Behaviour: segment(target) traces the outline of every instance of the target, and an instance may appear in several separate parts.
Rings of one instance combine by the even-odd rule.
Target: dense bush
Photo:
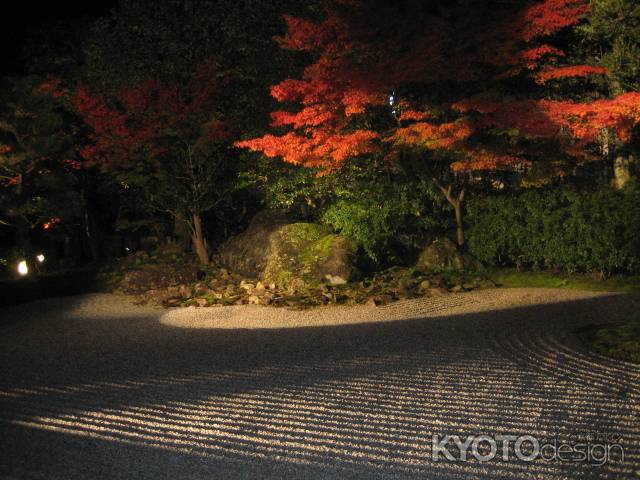
[[[506,194],[478,198],[468,204],[468,220],[470,225],[467,235],[470,252],[478,259],[489,264],[526,266],[536,268],[558,268],[568,271],[625,272],[640,273],[640,188],[636,185],[631,185],[621,192],[605,188],[593,191],[581,191],[568,187],[554,189],[533,190],[518,194]]]
[[[380,264],[399,262],[403,259],[396,258],[391,243],[398,240],[402,233],[406,235],[424,233],[430,230],[441,228],[440,219],[434,213],[433,191],[431,186],[425,182],[399,183],[385,182],[376,187],[372,185],[363,185],[356,189],[343,189],[336,191],[337,201],[328,207],[322,217],[322,221],[330,226],[336,231],[354,240],[370,259]]]
[[[270,162],[256,175],[256,184],[262,184],[266,206],[271,209],[286,210],[295,217],[326,224],[336,232],[353,240],[359,248],[359,257],[365,264],[360,267],[375,268],[404,263],[424,244],[424,236],[430,233],[446,230],[451,216],[447,210],[448,206],[441,194],[430,181],[404,169],[400,166],[376,157],[363,157],[348,162],[339,170],[319,175],[317,170]]]

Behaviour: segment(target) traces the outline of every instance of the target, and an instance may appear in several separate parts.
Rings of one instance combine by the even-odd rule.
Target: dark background
[[[26,73],[23,51],[30,30],[44,28],[52,22],[69,22],[69,24],[85,19],[90,20],[102,16],[106,16],[118,4],[118,0],[102,0],[94,2],[87,1],[84,5],[71,1],[55,1],[41,2],[30,0],[19,0],[4,6],[12,13],[3,15],[3,24],[0,30],[0,75],[14,75]]]

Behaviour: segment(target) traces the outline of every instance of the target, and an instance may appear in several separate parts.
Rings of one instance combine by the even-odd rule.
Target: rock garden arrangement
[[[370,275],[359,274],[354,267],[355,247],[348,239],[332,233],[322,226],[311,223],[288,223],[274,214],[258,215],[246,231],[223,244],[209,267],[203,268],[192,255],[181,253],[176,246],[167,245],[153,252],[138,252],[113,264],[103,272],[102,277],[107,288],[136,296],[140,302],[166,306],[194,306],[203,307],[253,304],[297,308],[342,304],[350,305],[363,304],[378,306],[402,299],[458,293],[481,288],[492,288],[496,285],[479,272],[478,264],[471,258],[461,253],[449,239],[437,239],[426,247],[414,267],[396,267]]]

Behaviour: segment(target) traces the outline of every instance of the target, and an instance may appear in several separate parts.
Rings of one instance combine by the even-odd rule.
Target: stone
[[[219,247],[217,258],[219,262],[233,272],[237,272],[245,276],[255,278],[259,277],[265,269],[270,250],[270,244],[268,240],[273,233],[291,221],[284,212],[264,210],[255,215],[246,230],[238,235],[231,237]]]
[[[272,302],[275,297],[273,294],[266,292],[268,293],[266,293],[260,297],[260,304],[264,305],[268,305],[272,303]]]
[[[424,249],[420,255],[415,268],[420,271],[433,272],[437,273],[439,272],[471,270],[478,268],[477,262],[470,256],[459,251],[455,243],[447,238],[440,238],[435,240]]]
[[[377,307],[378,305],[375,299],[376,298],[371,297],[366,301],[365,305],[369,307]]]
[[[447,270],[460,270],[462,267],[461,255],[456,246],[452,241],[446,238],[441,238],[434,241],[426,247],[420,255],[418,262],[416,266],[419,270],[433,271],[437,272]]]
[[[232,277],[239,273],[244,277],[260,280],[250,288],[241,283],[240,287],[251,293],[255,293],[262,288],[272,290],[279,288],[290,291],[299,291],[328,281],[331,285],[342,285],[348,282],[353,275],[356,246],[345,237],[334,234],[325,226],[312,223],[293,223],[284,213],[264,211],[255,216],[246,231],[227,240],[219,249],[217,260],[227,268],[233,271]]]
[[[250,304],[257,305],[261,304],[261,299],[259,296],[255,295],[251,295],[248,297],[248,301]]]
[[[428,280],[423,280],[419,285],[419,290],[425,292],[423,291],[428,291],[431,287],[432,285],[430,281]]]
[[[180,285],[179,290],[179,294],[181,298],[186,300],[192,296],[192,292],[191,288],[187,285]]]
[[[196,302],[199,307],[206,307],[208,304],[208,300],[205,298],[198,298],[197,297]]]
[[[433,288],[430,288],[428,291],[429,295],[432,296],[440,296],[445,295],[449,292],[447,290],[441,287],[437,287]]]
[[[197,286],[194,290],[194,296],[203,297],[204,297],[214,292],[206,286]]]
[[[411,280],[405,278],[401,278],[397,283],[397,291],[402,294],[406,294],[413,288],[414,284]]]
[[[390,295],[386,294],[381,294],[383,295],[378,295],[372,298],[375,303],[376,306],[385,305],[394,301],[394,297]]]
[[[324,276],[326,277],[325,278],[329,284],[334,286],[337,285],[344,285],[348,283],[347,280],[337,275],[334,275],[328,274]]]
[[[485,289],[489,289],[496,288],[496,283],[489,279],[482,279],[477,282],[477,287],[475,288]]]
[[[310,223],[296,223],[283,226],[269,237],[270,249],[265,268],[260,278],[266,283],[285,289],[300,290],[323,283],[329,279],[335,285],[345,284],[352,277],[354,268],[355,246],[351,241],[344,237],[334,234],[324,226]]]

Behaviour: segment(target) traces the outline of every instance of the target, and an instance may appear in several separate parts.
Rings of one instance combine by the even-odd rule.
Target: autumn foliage
[[[350,157],[381,151],[389,158],[402,149],[445,152],[454,171],[476,170],[525,169],[532,163],[531,148],[536,148],[536,142],[554,142],[569,162],[578,148],[586,149],[597,141],[603,128],[614,132],[623,141],[628,141],[632,128],[640,122],[640,94],[630,93],[614,98],[601,98],[579,101],[562,97],[561,83],[567,81],[597,81],[608,73],[604,68],[576,63],[570,54],[554,43],[555,35],[579,23],[589,9],[585,0],[544,0],[523,4],[515,2],[465,2],[464,9],[454,2],[410,2],[410,9],[375,1],[337,0],[327,3],[325,19],[319,22],[286,16],[287,34],[277,39],[283,48],[311,53],[314,59],[299,79],[287,79],[271,88],[271,94],[284,108],[272,113],[272,133],[236,143],[240,146],[272,157],[282,157],[285,162],[330,170],[337,168]],[[504,141],[506,131],[510,131],[509,141]]]
[[[90,128],[88,135],[89,142],[81,149],[80,154],[88,163],[97,165],[104,170],[125,171],[144,165],[147,170],[141,177],[134,174],[131,178],[143,189],[152,184],[151,188],[146,190],[146,200],[159,202],[153,207],[173,216],[174,220],[189,227],[194,248],[201,262],[207,265],[209,257],[202,216],[217,203],[216,180],[222,170],[219,166],[221,154],[213,148],[223,143],[229,136],[226,126],[219,118],[214,96],[218,91],[217,68],[213,59],[200,64],[187,84],[169,83],[154,79],[122,89],[115,98],[92,95],[84,85],[79,85],[74,98],[75,107]]]
[[[77,88],[74,99],[75,107],[91,130],[89,134],[90,142],[81,149],[80,154],[88,162],[104,168],[138,160],[156,158],[170,151],[173,145],[188,143],[197,146],[225,139],[228,135],[224,124],[215,117],[209,107],[218,86],[215,61],[210,60],[200,64],[187,85],[171,84],[152,79],[141,84],[123,88],[114,99],[92,94],[86,86],[81,83]]]

